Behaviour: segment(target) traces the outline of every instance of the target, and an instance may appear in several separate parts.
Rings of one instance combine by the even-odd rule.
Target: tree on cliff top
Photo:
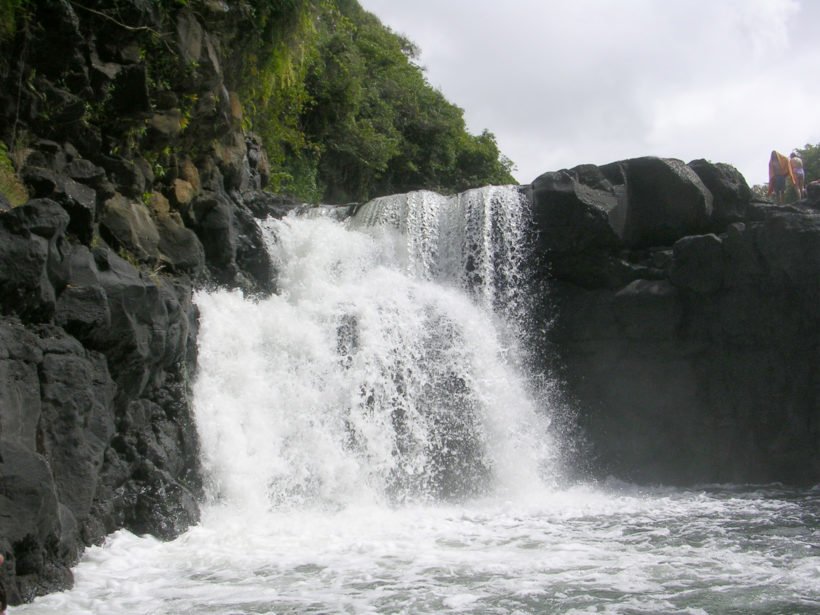
[[[258,33],[259,41],[249,54],[252,71],[246,72],[244,92],[251,127],[262,135],[272,160],[272,189],[292,192],[301,197],[335,202],[360,201],[380,195],[423,188],[452,192],[488,184],[516,183],[511,174],[512,163],[500,153],[494,135],[486,130],[479,136],[468,134],[461,109],[450,103],[427,82],[422,69],[415,62],[417,50],[411,42],[382,25],[376,17],[364,11],[356,0],[289,0],[279,21],[277,26]]]

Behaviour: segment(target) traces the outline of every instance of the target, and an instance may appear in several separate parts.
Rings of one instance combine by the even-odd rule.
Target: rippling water
[[[447,198],[428,192],[374,200],[345,224],[325,217],[271,221],[265,226],[278,275],[278,294],[253,301],[236,292],[200,292],[199,368],[193,397],[208,494],[200,524],[168,544],[122,531],[87,552],[75,570],[75,589],[43,598],[12,613],[45,614],[220,615],[330,613],[710,613],[820,613],[820,489],[796,490],[777,487],[716,487],[691,490],[643,489],[618,483],[568,486],[562,475],[561,434],[552,432],[558,408],[551,401],[549,379],[530,374],[518,341],[527,328],[525,215],[516,189],[492,188]]]

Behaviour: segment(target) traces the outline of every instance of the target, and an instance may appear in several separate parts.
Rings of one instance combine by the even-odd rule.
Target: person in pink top
[[[795,188],[799,199],[806,197],[805,190],[805,173],[802,160],[796,152],[792,152],[789,160],[795,184]]]

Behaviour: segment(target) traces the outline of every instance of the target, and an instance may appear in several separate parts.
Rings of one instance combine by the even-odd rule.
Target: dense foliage
[[[15,33],[17,18],[20,10],[27,0],[0,0],[0,41],[10,38]]]
[[[109,81],[78,73],[71,54],[48,51],[30,39],[47,40],[54,49],[69,49],[78,44],[71,31],[54,22],[48,6],[24,0],[0,0],[0,47],[4,57],[15,58],[13,86],[25,95],[17,100],[14,118],[1,131],[10,151],[25,145],[25,132],[79,145],[86,151],[147,160],[157,180],[182,157],[197,158],[209,150],[218,131],[208,125],[218,104],[208,89],[216,70],[236,96],[238,112],[245,129],[260,136],[268,155],[270,189],[311,201],[341,202],[361,201],[380,195],[423,188],[449,193],[489,184],[514,183],[511,162],[500,153],[493,133],[468,134],[461,110],[429,84],[415,60],[418,52],[411,42],[389,30],[354,0],[236,0],[221,14],[203,0],[104,0],[67,1],[62,7],[80,17],[81,28],[95,30],[98,49],[120,48],[123,36],[135,43],[145,75],[143,87],[138,70],[122,69],[122,76]],[[191,61],[177,44],[178,16],[183,9],[199,16],[220,48],[221,68],[205,52],[201,61]],[[170,99],[179,114],[179,131],[159,138],[148,129],[150,113],[167,110]],[[0,65],[1,76],[11,75],[11,63]]]
[[[513,183],[512,163],[500,154],[493,134],[487,131],[477,136],[467,133],[462,110],[450,103],[426,81],[422,69],[414,63],[417,51],[412,43],[384,27],[374,16],[364,11],[355,0],[284,0],[255,4],[260,17],[255,35],[244,43],[242,80],[239,84],[249,126],[262,135],[273,166],[272,181],[274,190],[290,191],[306,198],[338,202],[365,199],[384,194],[422,188],[451,192],[487,184]]]
[[[802,148],[795,149],[802,159],[807,183],[816,180],[820,179],[820,143],[815,145],[807,144]]]

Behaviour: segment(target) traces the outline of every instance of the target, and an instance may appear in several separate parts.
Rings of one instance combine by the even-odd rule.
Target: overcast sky
[[[359,0],[364,8],[378,16],[384,24],[418,44],[429,83],[464,110],[469,130],[475,134],[486,128],[496,135],[501,151],[516,163],[515,179],[526,184],[543,172],[588,163],[600,164],[636,156],[653,155],[689,160],[700,158],[736,165],[750,184],[766,183],[768,158],[772,148],[788,154],[793,148],[820,142],[820,0],[401,0]]]

